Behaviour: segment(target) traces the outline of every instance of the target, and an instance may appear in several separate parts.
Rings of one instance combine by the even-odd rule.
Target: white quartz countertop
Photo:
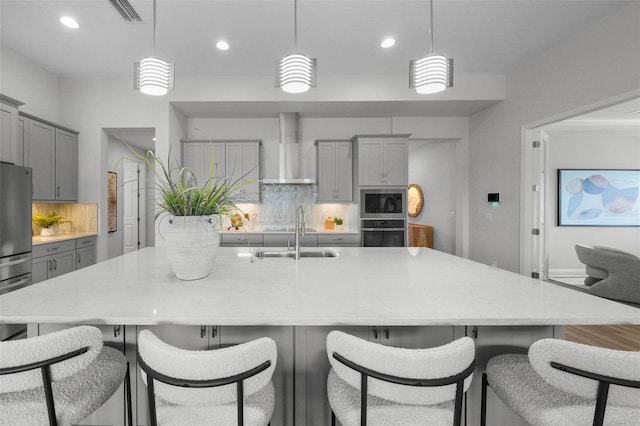
[[[179,281],[171,271],[163,248],[146,248],[141,250],[100,263],[0,296],[0,323],[69,323],[143,325],[165,324],[218,325],[555,325],[582,324],[640,324],[640,309],[425,248],[331,248],[340,255],[336,258],[304,258],[298,261],[288,258],[254,259],[247,248],[219,248],[212,273],[204,279],[193,281]]]
[[[46,237],[40,236],[32,236],[32,245],[37,245],[57,242],[88,237],[91,236],[97,236],[98,234],[94,232],[83,232],[79,233],[58,234],[53,236]]]

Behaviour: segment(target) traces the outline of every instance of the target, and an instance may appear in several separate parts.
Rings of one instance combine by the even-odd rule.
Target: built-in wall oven
[[[362,247],[406,247],[406,220],[400,219],[361,219],[361,234],[360,238]]]
[[[360,217],[361,247],[403,247],[407,245],[407,189],[403,187],[390,187],[388,188],[360,188],[360,196],[359,213]]]

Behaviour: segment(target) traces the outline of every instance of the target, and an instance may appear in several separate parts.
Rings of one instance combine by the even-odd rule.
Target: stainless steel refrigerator
[[[30,285],[32,281],[31,275],[32,261],[31,253],[32,249],[32,228],[31,224],[32,208],[32,168],[0,162],[0,295]],[[0,324],[0,340],[4,340],[10,337],[18,335],[26,331],[26,324]]]

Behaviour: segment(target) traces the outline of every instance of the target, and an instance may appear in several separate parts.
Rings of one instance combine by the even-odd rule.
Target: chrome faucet
[[[294,259],[296,260],[300,259],[300,237],[305,236],[305,226],[304,209],[301,203],[297,208],[295,216],[296,216],[295,233],[295,255]]]

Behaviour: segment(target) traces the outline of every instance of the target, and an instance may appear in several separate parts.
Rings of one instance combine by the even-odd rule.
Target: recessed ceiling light
[[[75,29],[79,28],[79,24],[73,18],[68,16],[63,16],[65,17],[60,18],[60,22],[64,25],[69,28]]]
[[[216,47],[220,50],[224,51],[228,50],[230,46],[229,45],[226,41],[222,40],[221,40],[216,43]]]
[[[389,37],[383,40],[380,45],[384,48],[388,48],[392,47],[395,43],[395,41],[393,38]]]

